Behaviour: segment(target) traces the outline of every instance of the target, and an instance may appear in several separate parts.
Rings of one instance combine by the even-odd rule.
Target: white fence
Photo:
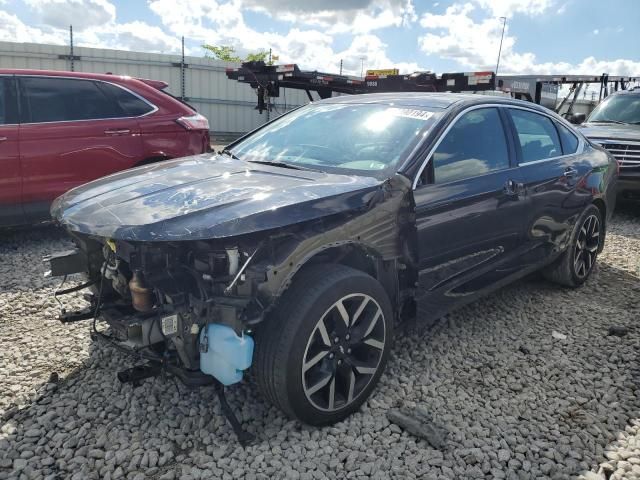
[[[183,84],[186,100],[209,119],[213,136],[234,136],[253,129],[266,121],[266,113],[260,114],[255,109],[257,101],[256,93],[247,85],[228,80],[225,73],[225,67],[237,67],[239,64],[200,57],[185,57],[185,69],[181,69],[181,56],[80,47],[75,47],[73,61],[68,46],[27,43],[0,42],[0,68],[13,68],[60,70],[70,70],[72,60],[74,70],[81,72],[120,74],[165,81],[169,84],[167,91],[180,98]],[[272,116],[308,102],[305,92],[297,90],[281,89],[279,98],[274,99]]]

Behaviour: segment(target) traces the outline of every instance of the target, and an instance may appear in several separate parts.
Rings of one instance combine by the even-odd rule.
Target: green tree
[[[220,60],[233,62],[264,61],[270,65],[274,63],[268,60],[269,52],[265,51],[261,51],[253,53],[248,53],[245,59],[241,59],[236,53],[234,47],[230,46],[218,46],[206,44],[201,45],[205,50],[205,57],[214,58]]]
[[[205,57],[212,57],[220,60],[234,62],[239,62],[242,60],[235,53],[234,47],[230,46],[218,46],[206,44],[203,44],[203,48],[205,49]]]

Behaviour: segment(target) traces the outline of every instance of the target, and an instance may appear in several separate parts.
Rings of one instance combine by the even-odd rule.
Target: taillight
[[[209,123],[206,117],[198,113],[188,116],[182,116],[175,121],[188,130],[209,130]]]

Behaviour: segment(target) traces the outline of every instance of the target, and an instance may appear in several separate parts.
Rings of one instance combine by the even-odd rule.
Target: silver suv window
[[[640,94],[616,94],[608,97],[596,107],[587,120],[589,122],[612,123],[620,123],[640,125]]]

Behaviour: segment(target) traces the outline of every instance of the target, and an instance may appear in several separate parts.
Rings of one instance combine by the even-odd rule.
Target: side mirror
[[[586,114],[584,113],[576,113],[568,116],[567,119],[570,123],[578,125],[583,123],[584,122],[586,118]]]

